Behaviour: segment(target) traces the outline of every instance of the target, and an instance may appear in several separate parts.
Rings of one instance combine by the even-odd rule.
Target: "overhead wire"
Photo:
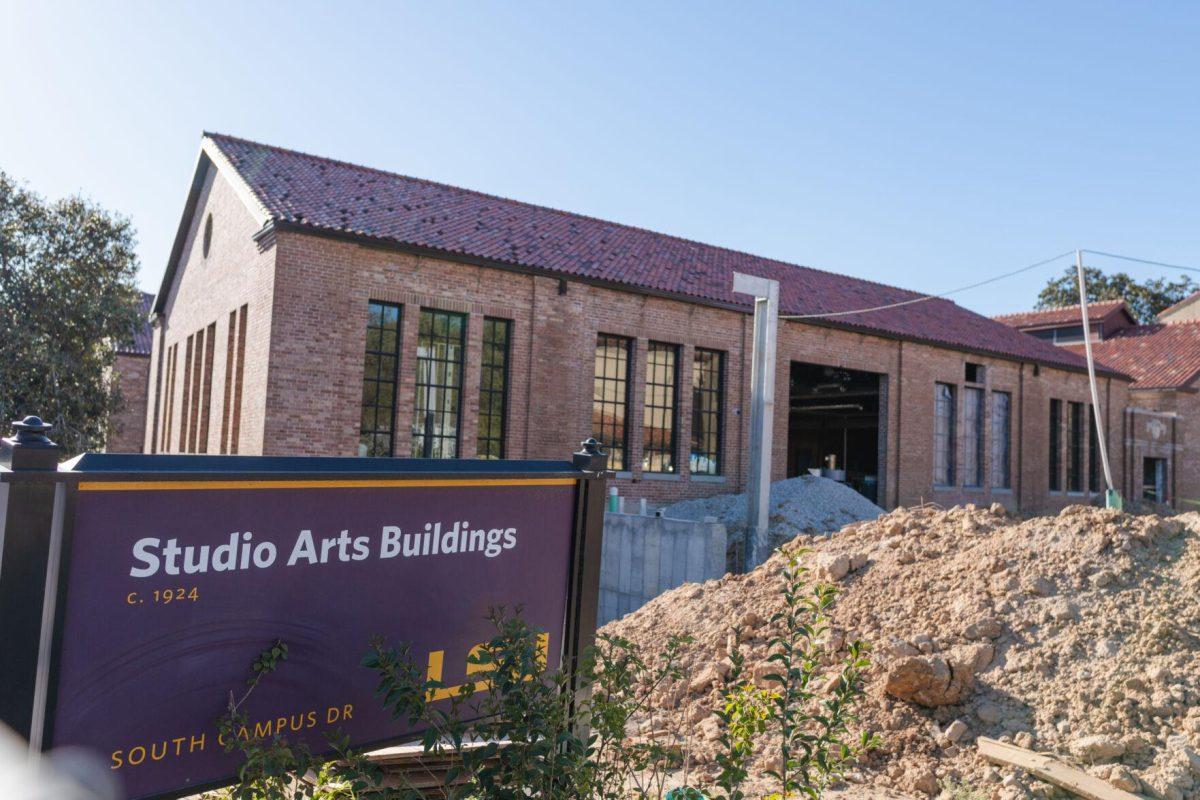
[[[1173,264],[1128,256],[1101,251],[1086,249],[1081,249],[1081,252],[1106,257],[1118,259],[1146,265],[1175,269],[1183,271],[1200,273],[1200,267],[1195,267]]]
[[[940,293],[924,295],[898,302],[860,309],[797,315],[779,315],[780,320],[795,320],[827,318],[882,311],[936,299],[942,299],[966,291],[977,288],[1042,267],[1074,254],[1075,250],[1070,250],[1045,260],[968,285]]]
[[[797,320],[831,318],[883,311],[937,299],[941,299],[1006,279],[1047,265],[1074,254],[1074,249],[1012,271],[993,276],[981,281],[940,293],[923,295],[892,303],[856,309],[795,315],[780,315],[779,320]],[[1090,249],[1081,249],[1080,252],[1147,265],[1192,272],[1200,273],[1200,268],[1157,261]]]

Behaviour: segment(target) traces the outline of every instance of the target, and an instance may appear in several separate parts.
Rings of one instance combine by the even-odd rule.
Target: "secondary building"
[[[772,478],[828,467],[881,505],[976,502],[1033,510],[1050,509],[1088,497],[1086,454],[1063,483],[1052,480],[1053,409],[1073,408],[1089,399],[1085,362],[1076,354],[939,298],[636,228],[221,135],[206,134],[155,310],[154,346],[144,449],[151,452],[241,453],[486,458],[561,458],[592,434],[606,444],[621,493],[658,501],[745,489],[752,309],[748,298],[731,292],[734,271],[776,279],[781,288]],[[1122,470],[1120,424],[1131,380],[1119,370],[1103,368],[1099,385],[1115,469]]]
[[[1116,484],[1128,499],[1170,505],[1180,510],[1193,510],[1200,505],[1200,466],[1196,449],[1200,439],[1200,322],[1197,318],[1197,293],[1159,314],[1157,323],[1139,325],[1124,301],[1116,300],[1088,304],[1088,318],[1094,356],[1098,362],[1133,377],[1128,403],[1119,418],[1123,481]],[[1084,353],[1082,315],[1079,305],[997,317],[1001,321],[1079,354]],[[1088,475],[1090,485],[1099,479],[1094,469]],[[1069,415],[1076,413],[1074,407],[1062,411]],[[1069,417],[1059,425],[1070,426]]]
[[[129,339],[117,344],[115,365],[109,379],[121,399],[121,406],[112,416],[105,450],[112,452],[140,452],[144,444],[153,335],[149,320],[155,295],[143,292],[140,301],[138,326]]]

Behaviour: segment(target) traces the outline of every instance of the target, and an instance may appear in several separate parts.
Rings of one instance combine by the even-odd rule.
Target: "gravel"
[[[835,531],[850,523],[877,518],[883,510],[846,485],[822,477],[807,475],[771,483],[769,522],[772,541],[787,541],[800,534],[819,534]],[[702,521],[705,517],[714,517],[726,525],[731,541],[740,540],[746,526],[747,494],[741,493],[683,501],[664,507],[664,517]]]

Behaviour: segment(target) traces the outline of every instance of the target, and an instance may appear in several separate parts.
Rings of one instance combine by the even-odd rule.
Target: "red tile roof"
[[[1200,373],[1200,321],[1134,326],[1123,329],[1104,341],[1093,343],[1093,353],[1096,361],[1135,378],[1133,389],[1176,389],[1189,387]],[[1085,347],[1080,344],[1063,347],[1082,355]]]
[[[142,292],[139,305],[140,323],[129,341],[117,345],[117,353],[127,355],[139,355],[150,356],[152,349],[152,328],[150,322],[150,314],[154,304],[155,298],[154,294]]]
[[[1050,327],[1081,323],[1082,317],[1079,304],[1057,307],[1050,309],[999,315],[993,318],[1015,328],[1028,329]],[[1088,303],[1088,316],[1089,324],[1098,324],[1124,309],[1125,314],[1133,319],[1124,301],[1120,299]]]
[[[732,293],[732,272],[737,271],[779,280],[781,315],[821,314],[885,305],[921,297],[919,293],[606,221],[217,134],[205,134],[234,167],[276,224],[321,232],[336,233],[603,283],[747,309],[751,299]],[[1075,369],[1085,368],[1084,362],[1072,353],[981,316],[944,299],[934,299],[883,311],[842,316],[812,322]],[[172,279],[170,266],[164,284]]]

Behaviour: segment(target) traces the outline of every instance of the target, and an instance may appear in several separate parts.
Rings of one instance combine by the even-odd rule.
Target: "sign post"
[[[52,471],[0,470],[11,513],[18,485],[50,487],[51,515],[5,519],[2,599],[24,597],[26,614],[39,620],[35,647],[27,635],[19,651],[6,647],[4,665],[22,679],[0,687],[6,722],[26,734],[37,750],[73,745],[101,754],[131,800],[178,797],[232,781],[237,758],[225,753],[216,727],[230,692],[241,687],[254,656],[279,638],[289,647],[288,663],[259,686],[245,708],[255,735],[282,734],[321,753],[327,733],[337,731],[359,749],[418,738],[385,711],[373,695],[379,677],[359,664],[373,637],[407,643],[433,676],[452,686],[467,683],[469,652],[492,635],[486,617],[493,607],[522,608],[523,619],[549,639],[548,668],[574,671],[595,633],[606,458],[592,441],[569,462],[86,454]],[[26,570],[8,560],[10,542],[37,539],[47,556]]]

